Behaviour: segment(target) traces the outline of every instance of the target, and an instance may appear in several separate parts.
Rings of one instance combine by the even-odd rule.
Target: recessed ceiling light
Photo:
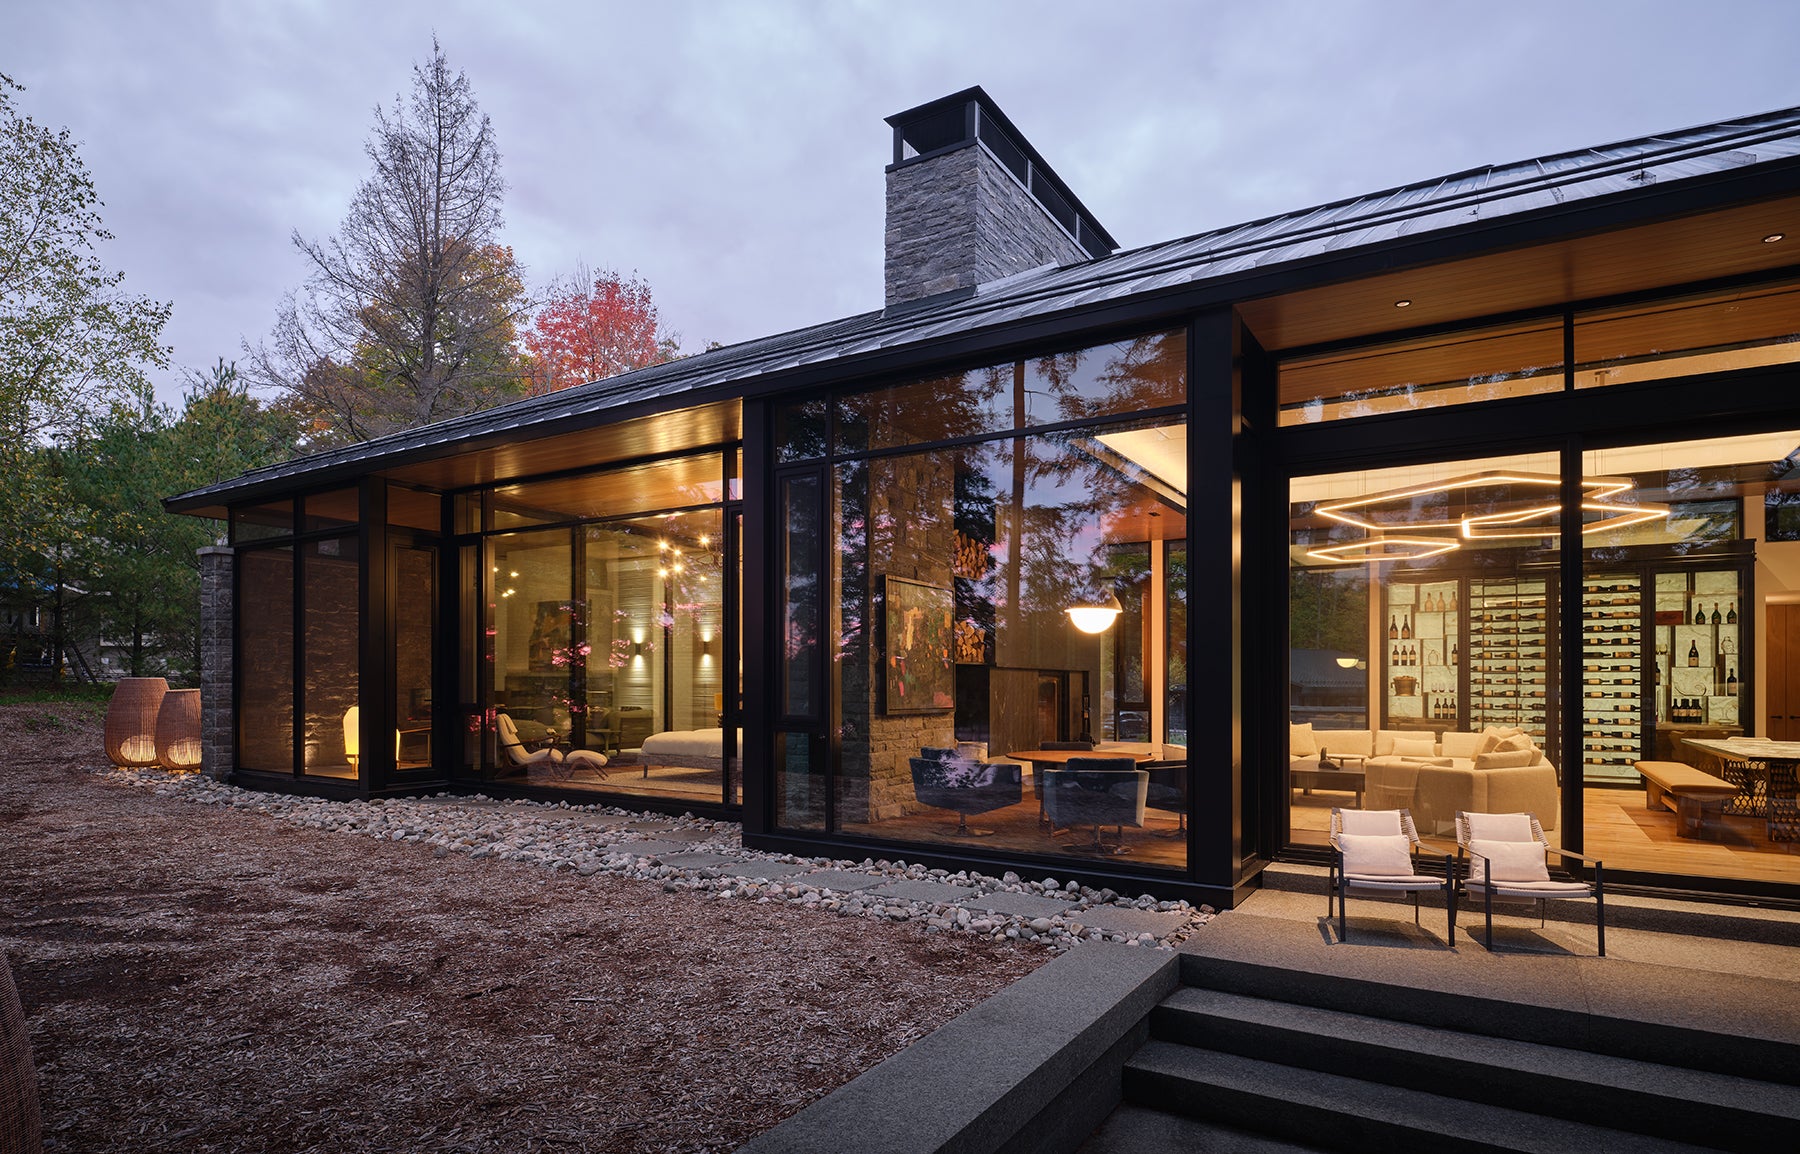
[[[1413,302],[1410,298],[1402,298],[1394,302],[1394,307],[1399,308],[1406,308],[1411,306]]]
[[[1785,239],[1785,233],[1780,232],[1776,232],[1767,235],[1761,239],[1764,244],[1770,244],[1777,243]]]

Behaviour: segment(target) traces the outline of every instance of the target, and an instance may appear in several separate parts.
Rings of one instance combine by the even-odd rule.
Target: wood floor
[[[1044,855],[1088,864],[1100,862],[1183,870],[1186,863],[1186,839],[1179,814],[1147,808],[1143,827],[1123,827],[1106,827],[1101,831],[1104,840],[1125,846],[1126,854],[1092,853],[1093,831],[1089,826],[1076,831],[1062,830],[1052,836],[1039,822],[1038,807],[1027,784],[1023,803],[968,818],[968,828],[987,832],[980,836],[959,836],[957,813],[934,809],[877,822],[843,823],[843,832],[883,839]]]
[[[1665,809],[1647,809],[1643,791],[1589,787],[1584,794],[1586,821],[1585,854],[1602,859],[1607,868],[1696,877],[1760,881],[1800,885],[1800,846],[1767,841],[1763,820],[1750,817],[1725,817],[1709,823],[1698,839],[1678,837],[1676,815]],[[1299,845],[1324,845],[1333,805],[1354,805],[1352,794],[1316,791],[1309,797],[1295,790],[1291,811],[1291,838]],[[1435,853],[1454,852],[1454,838],[1422,836],[1423,845]]]

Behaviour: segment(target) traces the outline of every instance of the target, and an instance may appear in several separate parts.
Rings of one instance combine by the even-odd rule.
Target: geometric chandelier
[[[1467,541],[1541,538],[1556,535],[1560,502],[1555,498],[1562,481],[1557,475],[1514,471],[1489,471],[1318,505],[1316,514],[1375,534],[1365,542],[1309,550],[1308,556],[1335,562],[1401,560],[1442,554],[1458,547],[1457,537]],[[1583,535],[1608,531],[1671,515],[1668,505],[1622,502],[1614,499],[1635,487],[1634,479],[1626,477],[1582,478]],[[1414,536],[1421,531],[1455,530],[1451,538]],[[1401,548],[1377,547],[1383,537]],[[1399,533],[1411,538],[1403,545],[1389,533]]]

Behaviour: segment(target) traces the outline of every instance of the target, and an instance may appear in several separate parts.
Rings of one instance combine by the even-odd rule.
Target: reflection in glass
[[[236,657],[240,688],[238,700],[238,764],[243,769],[293,773],[294,659],[293,581],[295,556],[291,546],[242,552],[238,557],[237,613],[239,642]]]
[[[1578,315],[1575,320],[1576,388],[1592,388],[1800,361],[1800,290],[1782,285],[1606,309]]]
[[[398,769],[420,769],[432,766],[433,673],[436,648],[437,550],[430,546],[397,546],[395,576],[404,595],[396,598],[393,677],[397,735],[396,762]]]
[[[358,726],[350,711],[357,706],[360,689],[360,645],[359,548],[355,537],[340,537],[310,543],[301,550],[304,609],[302,625],[304,771],[309,775],[348,778],[358,778]]]
[[[1279,422],[1283,425],[1303,424],[1561,391],[1563,384],[1563,327],[1559,316],[1487,328],[1297,356],[1283,361],[1279,369]]]
[[[1164,548],[1185,536],[1185,430],[1176,423],[1002,438],[951,449],[844,462],[836,467],[834,635],[839,767],[836,816],[842,830],[931,843],[991,832],[991,845],[1038,853],[1127,851],[1149,868],[1180,868],[1186,851],[1179,833],[1187,798],[1186,750],[1171,740],[1169,656],[1163,645],[1175,592]],[[1046,743],[1098,741],[1095,757],[1125,758],[1116,778],[1095,778],[1105,821],[1076,821],[1073,794],[1045,801],[1054,786],[1067,783],[1066,754],[1044,757]],[[1110,591],[1129,607],[1110,630],[1093,636],[1073,628],[1067,607]],[[1097,825],[1110,825],[1103,850],[1092,849]]]

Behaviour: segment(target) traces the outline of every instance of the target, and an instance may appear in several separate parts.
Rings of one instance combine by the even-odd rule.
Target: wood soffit
[[[1502,251],[1249,301],[1239,305],[1240,316],[1264,348],[1274,352],[1451,323],[1466,319],[1522,312],[1800,265],[1800,198],[1788,197],[1635,227],[1573,237],[1547,244]],[[1765,245],[1764,236],[1785,232],[1784,241]]]

